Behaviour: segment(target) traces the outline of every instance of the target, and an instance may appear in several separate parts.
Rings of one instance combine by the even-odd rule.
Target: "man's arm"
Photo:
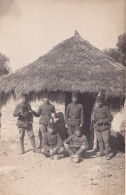
[[[19,116],[19,110],[18,105],[17,105],[14,111],[13,116],[15,117]]]
[[[52,108],[52,113],[54,113],[54,117],[58,116],[57,115],[56,110],[54,104]]]
[[[81,127],[84,123],[84,115],[83,110],[83,106],[81,104]]]
[[[89,146],[86,136],[84,136],[82,146],[81,144],[81,148],[86,150],[86,148],[87,150]]]
[[[32,110],[32,114],[37,117],[40,117],[42,109],[41,110],[41,106],[39,106],[39,108],[37,112],[36,112]]]
[[[66,110],[65,119],[65,123],[67,124],[68,123],[69,111],[69,105],[68,105]]]
[[[65,140],[63,144],[64,144],[64,146],[66,149],[69,148],[70,144],[71,139],[72,141],[73,135],[72,135],[70,136]]]
[[[57,137],[57,142],[56,149],[57,149],[63,146],[63,143],[61,138],[58,132]]]
[[[22,111],[21,108],[20,110],[18,105],[17,105],[14,111],[13,115],[14,117],[18,117],[19,115]]]
[[[106,107],[105,112],[106,112],[106,116],[107,116],[103,121],[103,123],[104,125],[112,121],[112,117],[113,118],[109,109],[109,108]]]
[[[73,135],[69,136],[64,142],[64,144],[69,144],[73,137]]]

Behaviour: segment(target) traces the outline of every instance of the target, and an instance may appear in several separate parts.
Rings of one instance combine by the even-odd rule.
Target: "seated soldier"
[[[42,154],[43,154],[47,157],[51,157],[51,159],[59,159],[63,157],[64,157],[63,152],[64,152],[64,148],[63,143],[60,137],[59,133],[56,132],[55,128],[54,123],[49,123],[47,127],[47,132],[45,133],[44,134],[42,138]]]
[[[64,145],[66,150],[69,154],[71,156],[71,160],[74,162],[79,162],[82,155],[82,153],[84,153],[88,147],[88,143],[87,139],[85,135],[82,135],[80,128],[77,128],[75,131],[75,133],[67,138],[64,142]]]

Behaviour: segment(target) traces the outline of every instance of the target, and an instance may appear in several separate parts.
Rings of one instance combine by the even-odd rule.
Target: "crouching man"
[[[44,133],[42,139],[42,155],[43,153],[46,157],[50,157],[52,159],[59,159],[64,157],[63,152],[64,154],[64,148],[63,143],[60,137],[59,133],[56,132],[54,124],[49,123],[47,127],[47,132]]]
[[[76,162],[80,162],[80,159],[85,152],[88,147],[88,143],[87,139],[85,135],[82,135],[80,128],[77,128],[75,131],[75,133],[69,137],[64,141],[64,145],[66,150],[70,156],[72,161],[78,163]]]
[[[36,146],[34,136],[32,124],[33,122],[33,115],[35,115],[35,113],[31,108],[30,104],[28,102],[28,95],[26,94],[22,94],[22,99],[21,103],[17,104],[16,109],[15,107],[14,114],[13,112],[14,117],[18,117],[17,122],[17,124],[19,132],[19,136],[20,150],[20,154],[21,154],[25,153],[24,146],[24,141],[25,131],[27,131],[29,137],[31,142],[31,144],[33,148],[33,152],[37,152],[36,150]]]

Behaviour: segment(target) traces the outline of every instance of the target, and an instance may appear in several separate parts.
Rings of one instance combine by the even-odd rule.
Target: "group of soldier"
[[[28,102],[28,94],[22,94],[22,101],[16,107],[14,111],[14,117],[18,117],[17,124],[19,132],[20,154],[25,154],[24,145],[24,140],[25,132],[27,131],[29,137],[33,148],[33,152],[39,152],[49,158],[54,159],[59,159],[64,157],[68,155],[73,162],[80,162],[80,160],[85,153],[89,146],[86,136],[82,132],[82,128],[84,124],[84,119],[83,106],[78,103],[78,93],[72,93],[72,103],[68,104],[65,115],[65,127],[67,130],[67,136],[65,140],[61,139],[60,132],[58,132],[55,127],[55,118],[58,118],[54,105],[50,103],[48,93],[44,100],[44,104],[40,105],[38,111],[36,112],[33,110]],[[99,157],[104,155],[104,147],[105,149],[105,155],[107,160],[111,159],[109,158],[109,143],[110,129],[110,125],[112,118],[110,111],[108,107],[104,105],[104,98],[101,94],[96,97],[96,101],[98,105],[94,110],[94,131],[96,134],[99,143],[99,147],[100,151],[97,156]],[[33,130],[33,116],[40,117],[39,122],[39,133],[40,145],[36,150],[36,145]]]

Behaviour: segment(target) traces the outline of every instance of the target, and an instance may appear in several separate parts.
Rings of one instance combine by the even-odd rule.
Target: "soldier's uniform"
[[[53,133],[47,132],[43,134],[42,139],[42,153],[46,155],[48,154],[48,158],[50,155],[50,150],[55,148],[55,153],[53,153],[53,155],[58,154],[58,155],[63,153],[64,150],[63,143],[59,134],[60,133],[57,133],[54,129],[54,132]],[[53,127],[51,128],[54,128],[54,124]]]
[[[87,139],[85,135],[81,135],[79,138],[76,134],[74,134],[70,136],[64,141],[65,144],[69,144],[68,148],[66,148],[66,149],[70,156],[74,154],[81,155],[88,147],[88,143]],[[84,146],[83,148],[80,146]]]
[[[39,129],[38,133],[39,141],[40,142],[38,148],[40,148],[41,150],[42,144],[42,136],[46,131],[47,133],[47,129],[48,123],[49,122],[51,118],[51,114],[54,113],[54,118],[56,115],[56,113],[55,106],[49,102],[45,102],[41,105],[40,105],[38,110],[36,114],[37,117],[40,117],[39,124]],[[48,98],[48,94],[44,97],[47,98]]]
[[[39,128],[43,134],[44,133],[47,132],[47,128],[48,122],[49,121],[51,117],[51,113],[57,114],[56,113],[55,109],[54,105],[53,105],[49,102],[47,103],[45,102],[41,105],[40,106],[37,112],[38,117],[39,116],[41,116],[39,122]]]
[[[67,131],[69,135],[75,134],[74,133],[76,128],[80,127],[80,125],[82,126],[84,122],[83,106],[82,105],[77,103],[78,102],[73,102],[71,103],[67,106],[65,118],[65,123],[67,124],[68,130],[69,131]],[[73,93],[72,96],[73,99],[74,97],[77,98],[77,94]]]
[[[103,104],[103,100],[104,101],[102,96],[98,96],[96,100],[99,104],[100,101],[102,104],[102,105],[100,108],[98,105],[98,107],[94,109],[94,129],[96,133],[97,138],[99,143],[100,152],[100,156],[102,156],[104,152],[104,143],[105,145],[105,153],[107,157],[109,154],[109,144],[110,128],[110,123],[112,120],[112,116],[108,107]]]
[[[33,123],[33,119],[34,111],[31,110],[31,106],[27,103],[24,103],[22,102],[18,104],[15,109],[13,115],[15,116],[13,117],[18,117],[16,126],[17,124],[19,131],[19,140],[21,149],[21,153],[24,153],[25,152],[24,147],[24,141],[25,131],[27,131],[29,137],[31,142],[32,148],[33,146],[33,151],[36,152],[36,148],[34,136],[32,124]]]

